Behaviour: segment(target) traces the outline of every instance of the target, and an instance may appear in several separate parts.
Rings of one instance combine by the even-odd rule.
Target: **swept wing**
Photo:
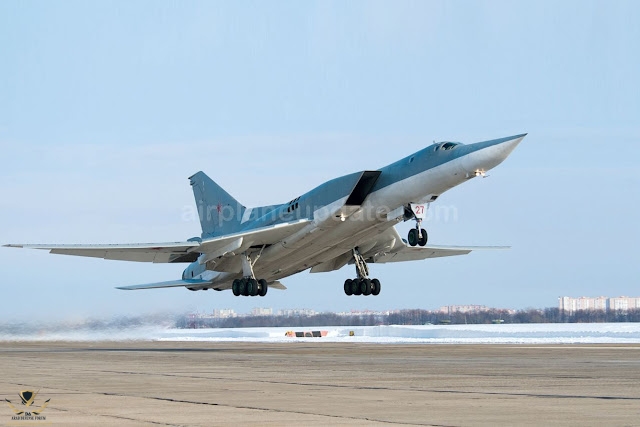
[[[211,260],[222,256],[229,252],[241,252],[248,247],[274,244],[291,234],[303,228],[310,221],[306,220],[300,220],[231,234],[201,241],[197,240],[182,242],[157,243],[117,244],[91,244],[87,245],[75,244],[68,245],[50,244],[9,244],[4,246],[9,247],[49,250],[52,254],[59,254],[129,261],[161,263],[178,263],[183,262],[190,263],[198,260],[201,254],[207,254],[207,260]]]
[[[465,255],[473,251],[481,250],[508,249],[508,246],[457,246],[427,245],[423,247],[417,246],[413,247],[408,245],[400,236],[394,226],[390,227],[372,237],[369,237],[358,242],[354,242],[354,246],[361,248],[370,248],[360,253],[367,262],[378,263],[400,262],[421,260],[431,258]],[[311,269],[312,273],[328,272],[338,270],[347,264],[354,261],[350,251],[315,266]]]
[[[377,253],[371,253],[363,254],[366,258],[370,257],[375,263],[399,262],[421,260],[431,258],[465,255],[472,251],[481,250],[510,249],[508,246],[451,246],[429,245],[423,247],[417,246],[413,247],[408,245],[400,236],[395,228],[395,226],[383,232],[391,244],[391,249]]]

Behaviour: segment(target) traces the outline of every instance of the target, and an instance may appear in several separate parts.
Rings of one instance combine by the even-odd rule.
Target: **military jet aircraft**
[[[192,291],[214,289],[219,291],[231,289],[235,296],[265,296],[269,288],[286,289],[279,280],[306,270],[316,273],[338,270],[348,264],[355,265],[355,277],[344,281],[344,292],[348,295],[378,295],[381,290],[380,280],[370,277],[368,265],[374,263],[401,262],[467,254],[474,250],[492,247],[429,246],[427,231],[421,227],[430,203],[435,202],[442,193],[473,178],[483,176],[507,157],[527,134],[513,136],[465,145],[457,142],[436,143],[380,169],[360,171],[328,181],[284,204],[251,208],[243,205],[202,172],[198,172],[189,178],[194,194],[202,229],[202,235],[182,242],[142,244],[69,245],[45,244],[10,244],[4,246],[48,250],[52,253],[129,261],[163,263],[189,263],[180,280],[120,287],[126,290],[178,287],[184,287]],[[415,221],[415,227],[410,230],[406,239],[401,238],[394,226],[401,221]]]

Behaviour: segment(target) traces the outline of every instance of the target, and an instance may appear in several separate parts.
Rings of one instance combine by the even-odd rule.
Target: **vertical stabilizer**
[[[189,178],[193,191],[202,229],[202,238],[224,235],[235,232],[239,230],[242,218],[246,208],[204,173],[200,171]]]

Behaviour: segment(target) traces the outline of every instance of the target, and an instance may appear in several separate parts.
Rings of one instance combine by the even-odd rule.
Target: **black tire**
[[[247,296],[247,283],[246,279],[240,279],[238,288],[239,290],[240,295],[245,296]]]
[[[425,246],[428,240],[428,235],[425,229],[421,229],[421,236],[418,242],[419,245],[421,246]]]
[[[248,279],[247,282],[247,294],[250,296],[257,296],[258,292],[258,284],[256,280],[254,279]]]
[[[346,279],[344,283],[344,291],[347,296],[351,296],[353,293],[352,288],[352,284],[353,280],[351,279]]]
[[[381,289],[381,284],[379,280],[377,279],[372,279],[372,290],[371,294],[375,296],[376,296],[380,293]]]
[[[240,284],[240,280],[239,279],[235,279],[232,284],[232,289],[234,296],[239,296],[241,293],[239,288]]]
[[[360,295],[362,294],[361,290],[361,286],[360,284],[362,279],[355,279],[352,283],[352,294],[355,295]]]
[[[361,286],[361,293],[366,296],[371,295],[372,291],[371,280],[369,279],[363,279],[362,278],[360,288]]]
[[[417,229],[413,228],[414,229],[410,229],[408,233],[408,242],[410,246],[416,246],[418,243],[418,234]]]
[[[268,288],[268,284],[266,280],[264,279],[259,279],[258,282],[260,288],[258,294],[259,296],[263,297],[267,294]]]

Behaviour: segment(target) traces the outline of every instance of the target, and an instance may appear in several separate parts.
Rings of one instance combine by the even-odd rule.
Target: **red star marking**
[[[219,203],[218,203],[216,208],[218,213],[220,214],[222,209],[222,205]]]

